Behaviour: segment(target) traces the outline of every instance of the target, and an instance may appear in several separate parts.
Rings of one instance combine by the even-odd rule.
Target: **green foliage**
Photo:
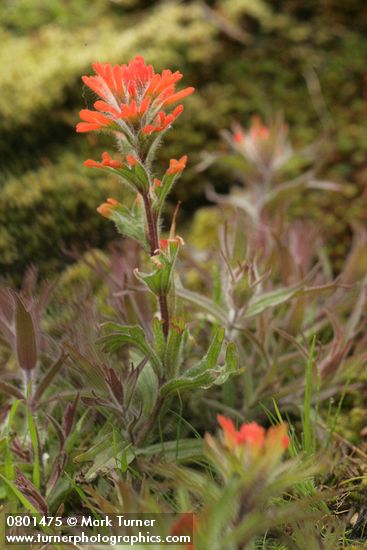
[[[75,0],[66,4],[61,0],[53,0],[46,2],[43,0],[37,0],[33,2],[29,0],[5,0],[3,3],[0,18],[0,25],[13,32],[22,33],[37,30],[40,26],[49,24],[57,21],[58,25],[63,26],[77,26],[89,23],[102,14],[106,10],[107,4],[102,0],[98,0],[92,4],[86,1],[81,1]]]
[[[94,249],[64,271],[56,285],[36,283],[35,270],[28,270],[17,294],[0,289],[0,502],[5,512],[74,513],[87,508],[95,515],[121,512],[121,505],[134,512],[196,512],[197,550],[239,548],[352,548],[364,538],[365,450],[363,438],[366,405],[364,395],[365,371],[366,235],[356,226],[350,254],[344,254],[350,239],[345,224],[360,221],[366,208],[363,192],[366,135],[359,123],[364,108],[360,88],[365,69],[364,16],[355,17],[359,3],[354,0],[346,8],[335,2],[313,3],[224,0],[208,3],[155,3],[136,0],[82,2],[51,0],[45,10],[41,0],[6,2],[0,18],[4,48],[0,56],[0,77],[4,83],[0,106],[4,159],[0,209],[0,266],[6,277],[20,283],[27,264],[38,264],[42,280],[64,265],[61,250],[102,246],[114,234],[106,220],[94,213],[97,206],[110,196],[122,201],[111,216],[121,233],[139,243],[127,241],[107,254]],[[178,158],[186,152],[200,171],[190,170],[172,196],[197,201],[209,180],[218,189],[207,194],[221,204],[197,213],[193,231],[199,251],[175,236],[175,217],[169,238],[152,251],[153,240],[138,205],[115,178],[105,179],[98,170],[88,172],[81,163],[88,156],[96,158],[94,137],[89,137],[88,151],[73,134],[77,109],[93,100],[86,90],[81,101],[79,77],[95,59],[123,62],[140,52],[158,67],[178,66],[200,91],[189,102],[190,115],[179,122],[180,139],[168,136],[169,146],[156,154],[164,172],[169,157]],[[259,167],[228,152],[217,133],[239,118],[247,129],[247,118],[257,112],[271,115],[280,108],[290,124],[291,142],[298,151],[322,134],[323,140],[282,166],[275,178],[253,182]],[[157,193],[151,191],[153,222],[174,182],[167,176]],[[142,173],[139,166],[132,171],[144,193],[153,174]],[[332,279],[337,254],[343,259],[338,280]],[[163,321],[162,294],[168,298],[168,324]],[[321,240],[310,223],[318,218],[324,231]],[[298,175],[314,167],[312,177],[299,180]],[[215,419],[218,413],[229,418],[218,417],[223,429],[219,434]],[[233,182],[244,187],[227,192]]]
[[[175,378],[161,387],[161,394],[165,396],[178,391],[200,388],[206,389],[215,384],[220,385],[224,384],[231,376],[238,374],[238,359],[236,347],[233,343],[228,344],[226,350],[225,363],[222,367],[217,365],[224,338],[224,331],[219,329],[214,336],[207,353],[199,363],[186,370],[181,376],[177,376],[180,370],[176,367],[177,373]],[[167,344],[167,350],[170,346],[170,339]]]
[[[259,279],[253,284],[239,268],[238,255],[226,258],[220,269],[221,283],[215,301],[197,294],[183,307],[191,323],[174,318],[166,341],[160,319],[150,319],[139,306],[140,325],[134,325],[128,320],[104,323],[102,339],[96,343],[96,328],[105,317],[105,305],[98,308],[84,287],[97,294],[108,289],[105,299],[116,297],[133,299],[134,290],[127,291],[123,278],[111,268],[128,258],[126,253],[116,257],[90,253],[83,264],[72,266],[54,291],[56,303],[77,298],[77,314],[71,324],[61,316],[55,318],[55,304],[45,309],[45,297],[31,297],[24,289],[21,299],[37,318],[36,331],[39,325],[39,303],[44,305],[43,331],[51,329],[54,340],[47,338],[40,348],[37,375],[32,377],[33,393],[27,404],[25,390],[19,392],[16,373],[6,368],[8,382],[1,382],[0,388],[5,404],[14,403],[0,435],[0,453],[4,452],[4,486],[7,510],[57,511],[63,501],[70,512],[82,504],[101,514],[119,510],[121,495],[129,493],[129,506],[136,511],[196,510],[197,514],[197,548],[236,548],[241,542],[255,546],[263,540],[302,548],[301,541],[331,549],[344,535],[344,525],[330,514],[331,495],[324,492],[325,468],[328,476],[336,476],[336,467],[325,458],[330,448],[340,457],[334,443],[336,419],[341,408],[330,414],[323,406],[323,392],[338,394],[343,375],[343,358],[334,359],[333,368],[317,382],[311,370],[317,367],[323,376],[324,355],[335,353],[335,345],[328,340],[328,321],[315,315],[311,300],[326,300],[334,286],[329,284],[327,293],[319,286],[279,288],[279,275],[275,270],[271,280],[261,277],[261,261],[257,267]],[[218,411],[224,409],[240,418],[259,418],[265,424],[264,408],[275,432],[261,452],[255,447],[234,447],[223,435],[219,438],[206,435],[204,444],[197,430],[214,432],[211,407]],[[358,361],[359,331],[364,294],[362,290],[345,309],[334,308],[334,312],[344,318],[346,341],[353,337],[355,345],[354,360]],[[315,332],[317,326],[326,350],[316,342],[317,351],[305,349],[303,339],[285,332],[286,322],[290,322],[296,301],[301,300],[305,324],[300,332]],[[284,456],[285,426],[274,425],[291,415],[289,458]],[[233,375],[231,405],[221,403]],[[26,420],[31,439],[18,440],[14,433],[22,433]],[[0,327],[9,313],[1,294]],[[144,493],[140,496],[132,490],[131,476]],[[102,281],[90,271],[94,268],[108,276]],[[57,357],[58,346],[65,347],[67,356]],[[136,254],[131,257],[130,273],[138,261]],[[110,309],[107,314],[119,318],[119,309]],[[245,398],[249,378],[254,391]],[[245,315],[236,317],[235,308],[241,308]],[[229,229],[229,235],[236,241],[236,233]],[[177,288],[184,298],[190,295]],[[230,338],[237,343],[223,343]],[[17,305],[13,300],[13,316]]]

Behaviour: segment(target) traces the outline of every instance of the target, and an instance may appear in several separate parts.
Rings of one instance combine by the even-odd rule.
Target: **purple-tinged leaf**
[[[16,398],[17,399],[23,400],[24,398],[24,394],[23,396],[22,392],[12,385],[4,381],[0,381],[0,392],[5,394],[6,395],[10,395]]]
[[[49,421],[52,425],[58,437],[60,446],[60,450],[62,450],[64,446],[65,440],[65,434],[59,423],[52,417],[50,415],[46,414],[46,416]]]
[[[54,463],[47,485],[46,491],[46,495],[49,495],[59,479],[64,469],[67,462],[67,455],[65,451],[62,451],[57,457]]]
[[[123,388],[121,381],[117,375],[116,371],[112,368],[107,368],[105,374],[106,381],[113,396],[119,404],[123,404],[124,399],[124,395]]]
[[[22,460],[26,462],[30,462],[31,460],[31,454],[29,450],[25,450],[22,448],[21,443],[18,437],[16,436],[15,436],[11,444],[11,451],[15,454]]]
[[[16,345],[16,350],[18,363],[21,368],[26,371],[31,371],[36,367],[38,358],[37,349],[36,337],[33,320],[31,314],[26,309],[20,297],[15,293],[13,293],[16,308],[15,311],[15,323]]]
[[[27,499],[34,507],[38,512],[44,515],[48,515],[48,507],[46,502],[44,498],[41,494],[36,488],[21,472],[17,467],[16,473],[16,477],[15,484],[18,489]]]
[[[68,404],[68,405],[65,412],[63,422],[63,429],[65,436],[65,438],[67,438],[71,431],[72,426],[74,421],[76,410],[79,400],[79,395],[78,393],[73,403]]]
[[[65,355],[62,351],[60,355],[55,362],[46,372],[41,380],[38,385],[35,393],[32,400],[33,403],[37,404],[37,403],[43,394],[59,371],[62,366],[65,359]]]
[[[110,408],[116,408],[111,406],[111,401],[108,401],[104,399],[96,397],[83,396],[82,398],[81,396],[81,401],[86,405],[91,407],[95,407],[102,406]]]

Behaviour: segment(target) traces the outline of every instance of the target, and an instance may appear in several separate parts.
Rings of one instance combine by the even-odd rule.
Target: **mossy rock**
[[[2,199],[0,205],[0,266],[1,272],[19,283],[23,273],[29,264],[34,264],[39,268],[41,277],[48,277],[60,270],[63,265],[72,260],[66,253],[101,245],[115,235],[113,225],[96,213],[96,207],[110,195],[121,199],[122,185],[116,179],[103,177],[96,171],[88,172],[73,155],[68,154],[61,159],[59,165],[47,166],[39,170],[26,173],[20,178],[10,178],[2,189]]]

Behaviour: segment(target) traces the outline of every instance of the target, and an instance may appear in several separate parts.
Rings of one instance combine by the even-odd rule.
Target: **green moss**
[[[121,184],[114,179],[103,177],[96,171],[89,171],[81,165],[79,159],[69,153],[61,158],[57,164],[26,173],[20,178],[10,178],[3,187],[0,208],[0,225],[2,229],[0,236],[0,270],[19,281],[27,265],[32,263],[39,267],[41,276],[49,275],[58,270],[67,260],[66,252],[74,248],[84,250],[88,246],[99,246],[115,234],[111,224],[96,213],[96,207],[110,195],[120,198],[122,191]]]
[[[223,224],[223,215],[219,209],[215,207],[206,207],[198,210],[193,217],[191,224],[191,229],[188,235],[187,239],[190,244],[200,250],[210,251],[212,249],[217,249],[219,244],[218,235],[218,228]]]

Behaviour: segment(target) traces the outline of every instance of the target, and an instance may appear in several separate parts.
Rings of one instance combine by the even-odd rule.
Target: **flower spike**
[[[176,180],[186,166],[187,156],[183,156],[178,160],[172,158],[165,174],[160,179],[156,178],[151,165],[160,136],[169,129],[184,108],[179,102],[194,92],[192,86],[177,91],[176,86],[183,76],[180,72],[166,69],[156,74],[151,64],[147,65],[142,56],[137,56],[127,64],[117,65],[97,62],[93,64],[95,75],[82,77],[83,81],[97,96],[92,109],[83,109],[80,113],[81,122],[77,124],[76,130],[81,133],[102,130],[110,132],[116,139],[124,160],[113,159],[107,152],[103,152],[101,162],[89,158],[83,163],[86,167],[106,169],[117,174],[128,188],[137,194],[137,198],[130,208],[120,204],[114,199],[109,199],[98,207],[97,211],[103,216],[112,220],[121,234],[135,240],[149,251],[155,270],[147,274],[136,272],[140,280],[157,296],[163,323],[163,334],[167,340],[169,331],[170,311],[167,297],[170,291],[176,261],[180,247],[184,244],[183,239],[171,231],[168,239],[160,239],[161,214],[164,203]]]
[[[176,103],[194,92],[194,88],[188,87],[176,92],[175,85],[182,78],[182,74],[177,71],[173,73],[169,70],[165,70],[160,74],[155,74],[153,67],[145,64],[143,56],[137,56],[127,65],[112,65],[108,63],[94,63],[93,68],[96,74],[95,76],[83,76],[82,81],[100,98],[93,104],[96,111],[88,110],[81,111],[80,115],[83,122],[77,125],[77,132],[86,132],[108,127],[115,126],[121,133],[126,135],[127,129],[123,124],[127,124],[134,132],[141,130],[144,135],[148,135],[165,130],[177,117],[183,111],[183,106],[179,105],[171,112],[167,112],[167,106]]]

